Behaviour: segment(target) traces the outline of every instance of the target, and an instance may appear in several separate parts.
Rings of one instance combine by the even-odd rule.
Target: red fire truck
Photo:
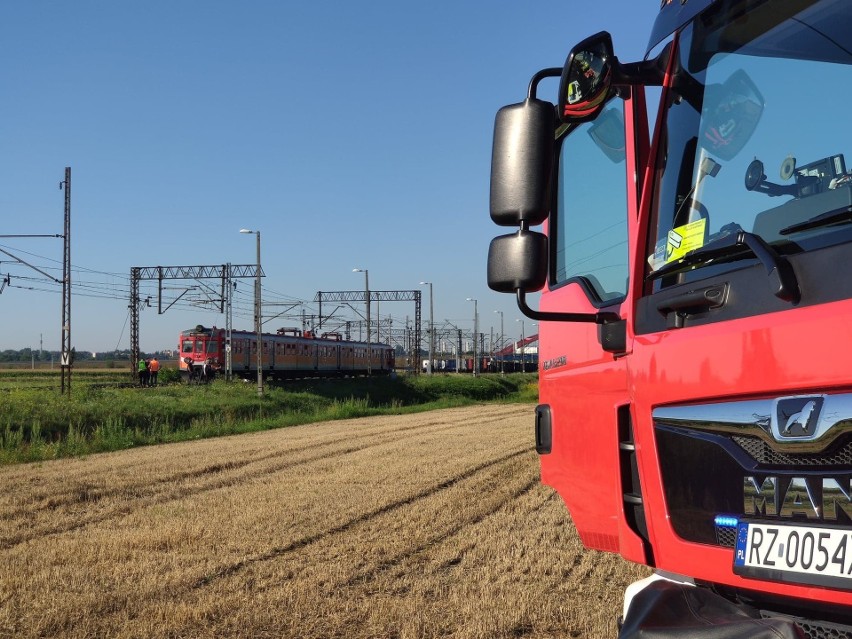
[[[572,49],[563,67],[545,69],[532,76],[525,100],[497,112],[492,160],[491,217],[497,224],[518,229],[491,241],[487,277],[491,289],[515,294],[521,311],[540,322],[540,401],[534,423],[543,481],[561,494],[585,545],[654,567],[654,576],[627,589],[621,637],[852,637],[852,268],[852,180],[843,155],[852,149],[852,4],[848,0],[663,0],[643,61],[621,63],[606,32],[589,37]],[[549,83],[559,87],[555,104],[537,97]]]

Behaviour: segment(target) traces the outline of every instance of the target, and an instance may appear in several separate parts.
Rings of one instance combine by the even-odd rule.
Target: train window
[[[207,352],[210,353],[218,353],[219,349],[219,344],[218,340],[212,340],[207,343]]]
[[[187,353],[192,353],[193,351],[193,341],[191,340],[184,340],[183,343],[181,351]]]

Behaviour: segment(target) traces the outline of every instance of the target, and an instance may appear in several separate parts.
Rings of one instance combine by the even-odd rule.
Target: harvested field
[[[560,498],[538,482],[538,462],[532,447],[532,411],[530,405],[484,406],[324,423],[240,436],[153,447],[0,470],[0,636],[252,637],[613,637],[624,586],[648,572],[615,556],[583,550]]]

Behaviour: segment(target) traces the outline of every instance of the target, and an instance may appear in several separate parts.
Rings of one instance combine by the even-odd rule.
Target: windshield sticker
[[[687,253],[704,245],[706,219],[700,219],[695,221],[673,229],[669,231],[667,238],[665,250],[665,262],[667,263],[680,259]]]
[[[667,237],[659,241],[655,247],[655,252],[647,258],[652,270],[656,270],[665,264],[682,258],[687,252],[703,247],[705,240],[706,219],[701,219],[675,228],[669,231]]]
[[[680,259],[687,253],[704,245],[706,219],[700,219],[695,221],[673,229],[669,231],[667,238],[665,252],[665,262],[667,263]]]

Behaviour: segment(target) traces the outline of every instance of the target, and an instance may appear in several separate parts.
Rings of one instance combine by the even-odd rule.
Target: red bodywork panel
[[[566,357],[566,364],[540,373],[540,402],[550,405],[553,418],[552,453],[541,457],[542,481],[556,489],[565,501],[584,544],[589,548],[619,553],[632,560],[643,563],[645,557],[641,540],[627,527],[622,510],[622,491],[619,473],[617,414],[619,407],[627,404],[627,371],[625,359],[617,359],[601,350],[597,340],[597,327],[593,324],[548,323],[542,325],[539,347],[540,363]],[[570,304],[569,308],[579,308],[588,301],[580,287],[573,285],[543,297],[543,308],[552,303]]]
[[[636,443],[649,526],[657,567],[711,582],[852,606],[852,592],[744,579],[732,573],[733,549],[686,542],[677,536],[669,523],[651,417],[652,408],[666,404],[703,403],[762,397],[770,388],[773,395],[840,391],[849,392],[849,361],[852,356],[852,329],[848,321],[852,308],[852,300],[798,309],[751,318],[653,335],[637,336],[628,363]]]

